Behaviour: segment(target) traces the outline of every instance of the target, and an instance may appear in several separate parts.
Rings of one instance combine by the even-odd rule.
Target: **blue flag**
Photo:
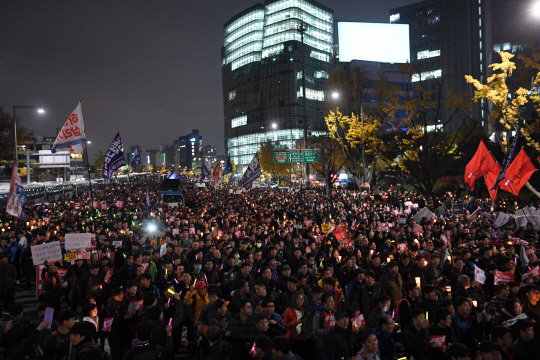
[[[491,190],[495,190],[497,189],[500,182],[501,181],[505,178],[507,170],[513,155],[517,141],[519,137],[521,127],[521,123],[518,123],[518,125],[515,138],[514,138],[510,148],[507,153],[503,161],[502,167],[500,172]]]
[[[254,181],[261,176],[261,169],[259,161],[258,154],[256,154],[248,166],[242,177],[240,181],[241,186],[246,190],[249,190],[252,186]]]
[[[132,159],[132,161],[131,166],[134,167],[140,165],[141,165],[141,158],[140,153],[137,145]]]
[[[176,172],[175,170],[169,175],[168,179],[178,179],[179,177],[179,176]]]
[[[222,176],[226,175],[230,173],[232,173],[233,168],[230,155],[229,155],[222,174],[220,175]]]
[[[146,202],[146,208],[147,210],[150,209],[150,199],[148,187],[147,186]]]
[[[114,172],[118,170],[121,167],[126,165],[126,163],[123,151],[123,146],[121,138],[118,131],[110,146],[105,156],[103,164],[102,177],[107,179],[111,179]]]
[[[202,183],[205,178],[210,176],[210,173],[207,167],[206,166],[205,162],[203,162],[202,165],[201,169],[200,178],[199,182]]]

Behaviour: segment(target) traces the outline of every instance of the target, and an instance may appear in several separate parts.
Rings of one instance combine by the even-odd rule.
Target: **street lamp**
[[[91,141],[87,141],[87,144],[91,144]]]
[[[18,162],[17,139],[16,115],[16,110],[17,108],[22,109],[37,109],[38,113],[42,114],[46,111],[40,106],[32,106],[22,105],[24,106],[17,105],[13,105],[13,111],[14,131],[15,151],[15,157],[17,164]],[[29,171],[29,169],[26,170]]]
[[[277,128],[277,124],[275,123],[273,123],[272,126],[273,129],[276,129]]]
[[[334,99],[338,99],[339,97],[339,93],[336,91],[335,90],[332,94],[332,98]]]

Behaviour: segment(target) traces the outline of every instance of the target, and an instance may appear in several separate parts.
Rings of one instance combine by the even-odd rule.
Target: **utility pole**
[[[304,144],[303,148],[306,149],[306,144],[308,132],[307,121],[307,109],[306,88],[306,84],[305,80],[306,76],[305,71],[305,65],[304,42],[304,34],[307,28],[302,20],[298,30],[301,36],[301,60],[302,82],[302,95],[303,103],[302,101],[303,111],[303,124],[304,140]],[[309,163],[305,163],[306,184],[306,188],[309,188],[310,186]]]

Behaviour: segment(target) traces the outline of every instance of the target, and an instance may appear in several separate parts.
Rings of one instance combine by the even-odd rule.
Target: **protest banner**
[[[507,283],[514,280],[514,274],[508,272],[504,272],[496,270],[494,272],[494,285],[496,285],[500,283]]]
[[[91,248],[91,233],[71,233],[65,235],[65,251],[72,250],[79,250],[89,248]]]
[[[46,261],[50,262],[54,262],[62,259],[62,254],[59,240],[54,242],[46,243],[39,245],[31,246],[31,250],[33,262],[34,265],[42,264]]]
[[[123,208],[124,206],[124,201],[120,200],[116,200],[115,202],[115,206],[118,208]]]
[[[383,232],[388,232],[389,228],[388,223],[379,223],[378,226],[378,231]]]
[[[431,348],[440,348],[444,346],[445,345],[446,335],[432,335],[426,347]]]
[[[112,242],[114,247],[116,248],[120,248],[122,246],[122,242],[121,240],[119,241],[114,241]]]
[[[173,237],[175,235],[179,235],[179,230],[178,228],[174,228],[172,229],[172,233]]]
[[[539,265],[527,272],[527,275],[529,279],[534,279],[532,278],[536,277],[540,276],[540,265]]]
[[[148,271],[149,263],[145,262],[141,262],[140,265],[142,265],[145,273],[146,272]]]
[[[417,225],[414,226],[413,231],[417,236],[421,236],[423,235],[423,231],[422,226],[421,226],[417,224]]]
[[[347,239],[345,239],[339,240],[339,245],[340,245],[342,249],[349,249],[353,248],[353,244],[351,239],[349,238]]]

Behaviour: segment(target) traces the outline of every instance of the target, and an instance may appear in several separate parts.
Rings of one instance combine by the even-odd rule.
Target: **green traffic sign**
[[[286,145],[275,144],[274,146],[273,144],[273,149],[286,149]]]
[[[316,151],[307,151],[305,152],[274,152],[274,163],[314,163],[318,161],[318,155]]]

